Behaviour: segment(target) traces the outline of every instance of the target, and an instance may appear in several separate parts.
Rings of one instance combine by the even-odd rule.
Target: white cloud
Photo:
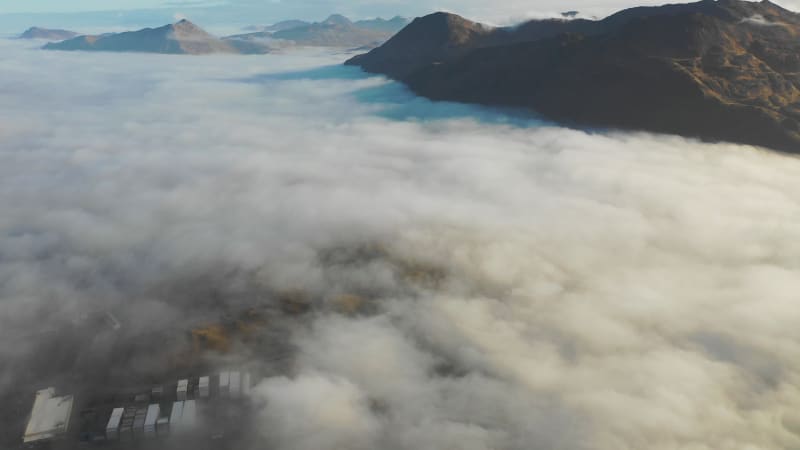
[[[300,450],[314,450],[324,448],[344,448],[356,450],[367,450],[375,448],[375,439],[379,426],[376,419],[369,410],[368,398],[355,385],[344,379],[330,379],[320,375],[305,375],[297,379],[273,378],[258,386],[259,392],[266,401],[261,414],[266,427],[263,432],[265,442],[280,448],[290,448]]]
[[[297,323],[288,335],[298,352],[291,370],[266,379],[257,390],[266,402],[259,417],[263,439],[280,449],[342,448],[585,449],[775,449],[800,447],[800,335],[795,297],[800,250],[799,160],[752,148],[633,133],[592,134],[555,127],[518,127],[520,120],[477,108],[417,100],[392,83],[336,66],[345,56],[322,54],[188,57],[41,52],[2,42],[6,70],[0,76],[0,155],[0,338],[3,342],[90,306],[121,308],[130,325],[158,329],[182,324],[220,296],[233,303],[268,298],[274,289],[306,289],[320,306],[307,324]],[[377,257],[327,267],[318,259],[319,251],[380,244]],[[355,318],[334,312],[333,299],[346,292],[365,296],[369,312]],[[0,345],[5,361],[24,357],[27,346]],[[18,377],[13,365],[2,366],[0,381]]]
[[[757,14],[742,20],[743,23],[762,26],[780,26],[780,24],[775,22],[770,21],[760,14]]]

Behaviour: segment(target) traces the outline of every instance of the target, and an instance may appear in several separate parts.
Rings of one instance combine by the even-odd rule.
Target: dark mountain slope
[[[398,70],[397,60],[409,53],[397,53],[397,48],[407,48],[411,41],[400,33],[381,48],[348,62],[405,81],[415,92],[433,99],[528,107],[556,120],[582,125],[645,130],[758,145],[800,153],[800,16],[768,2],[755,3],[735,0],[705,1],[689,4],[627,10],[600,21],[571,25],[584,31],[570,31],[547,37],[551,30],[539,32],[542,37],[520,41],[520,31],[504,31],[512,37],[498,37],[498,30],[475,34],[478,24],[460,25],[458,32],[440,24],[437,31],[430,30],[424,45],[431,53],[416,52],[412,70]],[[539,21],[518,28],[543,29]],[[459,35],[470,37],[464,40],[451,37]]]
[[[401,79],[428,65],[460,56],[471,50],[480,46],[493,33],[491,28],[465,19],[457,15],[446,13],[436,13],[416,19],[384,44],[366,54],[357,56],[351,59],[345,64],[358,65],[370,72],[385,74],[395,78]]]
[[[473,22],[455,14],[440,12],[415,19],[382,46],[366,54],[353,57],[347,64],[358,65],[370,72],[386,74],[399,79],[425,66],[457,58],[476,48],[499,46],[553,37],[565,33],[600,34],[606,26],[601,22],[580,19],[576,20],[550,19],[530,21],[515,27],[496,28]]]

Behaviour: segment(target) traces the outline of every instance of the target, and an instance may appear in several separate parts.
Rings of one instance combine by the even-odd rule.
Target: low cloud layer
[[[528,116],[416,99],[394,83],[337,66],[346,55],[308,53],[291,55],[186,57],[42,52],[6,41],[2,45],[0,143],[0,358],[22,358],[38,338],[30,330],[45,330],[89,309],[124,309],[128,327],[155,330],[182,325],[199,314],[213,314],[216,301],[244,304],[274,291],[303,290],[317,302],[308,320],[290,328],[287,337],[295,350],[290,368],[265,379],[255,389],[259,406],[256,447],[270,444],[279,449],[642,449],[791,449],[800,446],[800,311],[796,306],[800,252],[799,160],[749,147],[705,144],[676,137],[621,133],[591,134],[538,123]],[[355,295],[367,305],[352,315],[336,305],[346,295]],[[10,364],[0,367],[0,391],[21,376]]]
[[[770,21],[760,14],[757,14],[742,20],[743,23],[760,26],[780,26],[782,24]]]

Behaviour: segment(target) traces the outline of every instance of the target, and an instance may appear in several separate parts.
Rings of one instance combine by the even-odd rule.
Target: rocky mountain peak
[[[324,24],[331,25],[348,26],[352,25],[352,21],[346,17],[340,14],[332,14],[323,22]]]
[[[173,30],[191,33],[200,33],[207,34],[207,32],[200,27],[195,24],[187,19],[183,19],[171,25],[171,27]]]

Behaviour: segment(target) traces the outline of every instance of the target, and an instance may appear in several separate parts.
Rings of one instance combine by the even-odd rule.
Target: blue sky
[[[195,7],[215,4],[228,3],[227,1],[178,0],[165,1],[161,0],[81,0],[75,1],[53,0],[0,0],[0,13],[44,13],[112,10],[126,10],[145,9],[165,7]]]
[[[97,10],[122,8],[127,9],[136,9],[163,6],[163,2],[156,0],[145,0],[141,1],[127,0],[85,0],[70,2],[66,2],[62,0],[0,0],[0,13],[61,12],[88,11]]]
[[[501,14],[505,12],[511,14],[526,11],[561,9],[570,9],[581,8],[595,10],[629,6],[636,4],[652,4],[660,1],[646,0],[639,1],[631,0],[538,0],[534,1],[500,0],[489,2],[482,0],[433,1],[419,0],[379,0],[375,1],[363,0],[313,0],[300,2],[289,0],[81,0],[68,2],[63,0],[0,0],[0,14],[15,13],[41,13],[144,9],[159,8],[193,8],[216,5],[226,5],[233,8],[238,7],[273,9],[297,9],[298,3],[307,5],[311,8],[337,6],[348,9],[364,9],[393,6],[399,11],[413,9],[429,5],[429,9],[435,9],[438,4],[451,6],[463,4],[465,10],[469,10],[482,3],[488,3]],[[790,7],[799,6],[796,0],[777,1],[777,3]]]

